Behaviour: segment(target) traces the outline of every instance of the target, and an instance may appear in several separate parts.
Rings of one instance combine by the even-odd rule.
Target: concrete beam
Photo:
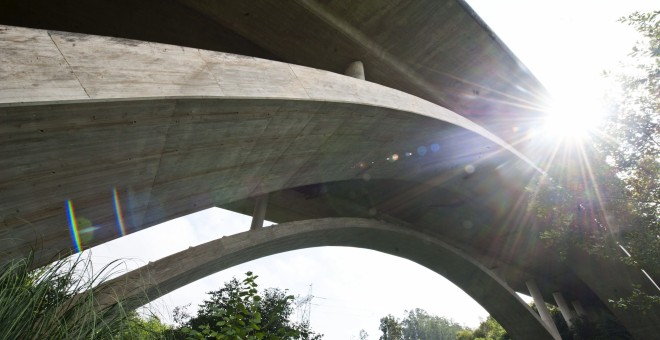
[[[536,306],[541,318],[555,339],[561,340],[561,337],[557,328],[547,307],[540,290],[534,279],[525,282],[529,291],[534,300]]]
[[[256,230],[262,228],[264,223],[267,206],[268,200],[268,194],[263,194],[255,198],[255,204],[252,221],[251,222],[250,230]]]
[[[564,319],[569,327],[573,326],[573,321],[571,321],[575,318],[575,314],[572,311],[561,293],[562,292],[554,292],[553,296],[557,304]]]
[[[109,281],[106,286],[107,297],[98,297],[101,305],[111,304],[117,299],[128,299],[126,306],[136,307],[204,277],[235,265],[273,254],[299,249],[324,246],[348,246],[375,250],[408,259],[424,266],[447,278],[462,289],[486,309],[507,331],[513,339],[553,339],[549,330],[535,312],[504,282],[486,268],[459,250],[430,235],[375,220],[355,218],[329,218],[285,223],[270,227],[246,232],[212,241],[169,256]]]
[[[355,61],[351,63],[350,63],[347,68],[345,72],[345,75],[355,78],[363,80],[365,80],[365,75],[363,63],[360,61]]]
[[[542,113],[531,108],[543,108],[540,98],[546,94],[542,86],[478,17],[464,1],[446,0],[420,0],[412,2],[354,1],[349,0],[321,1],[255,1],[155,0],[132,1],[128,0],[63,0],[55,2],[44,0],[23,0],[14,5],[4,6],[0,12],[0,23],[13,25],[144,40],[273,59],[339,73],[344,71],[347,63],[357,58],[369,66],[369,81],[400,90],[453,109],[462,114],[489,122],[491,130],[497,130],[510,141],[520,140],[529,125]],[[483,72],[483,65],[488,65],[495,72]],[[501,120],[499,112],[507,112],[507,119]],[[512,132],[512,126],[520,127],[520,133]]]
[[[282,98],[308,100],[352,102],[412,112],[448,122],[485,136],[535,168],[534,164],[507,143],[481,126],[447,109],[403,92],[371,83],[354,80],[330,72],[289,64],[210,51],[117,38],[49,31],[0,25],[0,42],[4,47],[0,54],[4,61],[0,74],[5,81],[0,84],[0,103],[30,103],[67,100],[89,100],[134,99],[147,97],[172,98],[203,96],[218,98]],[[30,61],[43,55],[53,67],[44,67]],[[40,74],[38,86],[28,74]],[[132,72],[121,72],[129,66]]]

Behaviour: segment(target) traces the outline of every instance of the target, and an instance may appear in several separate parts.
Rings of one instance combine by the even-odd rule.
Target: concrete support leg
[[[561,339],[557,328],[547,308],[544,300],[539,288],[534,280],[528,280],[526,284],[530,293],[533,298],[536,305],[541,318],[551,332],[553,337],[556,339]]]
[[[561,293],[562,292],[554,292],[553,296],[559,308],[561,313],[565,320],[568,326],[571,327],[573,323],[572,322],[572,321],[575,317],[575,315],[566,301]]]
[[[365,75],[363,63],[360,61],[355,61],[351,63],[350,63],[347,68],[345,72],[345,75],[356,78],[360,79],[365,80]]]
[[[268,193],[260,196],[256,197],[255,202],[255,206],[253,214],[253,218],[251,223],[250,230],[256,230],[262,228],[264,222],[267,205],[268,197]]]
[[[574,300],[576,301],[572,301],[572,304],[579,317],[588,317],[588,314],[585,309],[582,305],[580,301]]]

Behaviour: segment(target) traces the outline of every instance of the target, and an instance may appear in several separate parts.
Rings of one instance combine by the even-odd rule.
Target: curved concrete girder
[[[358,178],[362,170],[351,168],[363,157],[383,157],[392,143],[413,140],[425,134],[446,135],[448,131],[461,131],[446,138],[456,145],[470,139],[465,148],[473,159],[498,153],[505,161],[519,161],[526,170],[535,171],[535,167],[509,145],[471,121],[444,108],[399,91],[341,75],[299,66],[216,52],[122,39],[0,26],[3,65],[0,74],[0,110],[4,123],[0,132],[11,142],[0,144],[0,188],[4,191],[0,209],[3,225],[0,230],[5,260],[25,254],[38,244],[37,264],[47,263],[58,252],[72,247],[64,203],[71,199],[77,216],[89,219],[94,238],[82,245],[89,247],[121,236],[112,199],[117,198],[126,216],[127,233],[203,209],[264,193],[309,184]],[[412,171],[399,165],[386,171],[371,169],[372,177],[389,178]],[[443,176],[452,177],[448,167]]]
[[[166,257],[109,281],[106,286],[109,299],[99,299],[101,305],[111,303],[117,299],[128,299],[128,306],[133,308],[146,303],[144,293],[152,300],[204,277],[227,268],[262,257],[293,250],[324,246],[348,246],[374,250],[405,258],[428,268],[448,279],[461,288],[487,310],[507,331],[515,339],[552,339],[551,335],[538,316],[508,285],[486,268],[459,250],[429,235],[376,220],[355,218],[327,218],[284,223],[271,227],[248,231],[209,242]]]
[[[173,1],[145,0],[139,1],[65,0],[54,3],[43,0],[25,0],[15,6],[5,6],[0,13],[0,22],[17,26],[45,28],[168,43],[275,59],[340,73],[349,62],[360,57],[368,67],[370,80],[435,102],[480,120],[512,140],[521,137],[511,134],[511,126],[531,126],[541,113],[532,108],[542,105],[540,97],[548,97],[542,86],[463,0],[420,0],[412,2],[386,1],[307,1],[211,2],[203,0],[183,0]],[[509,112],[504,120],[498,113]],[[481,91],[474,96],[475,88]]]
[[[0,40],[6,48],[1,51],[6,66],[0,74],[6,81],[0,84],[0,103],[31,103],[70,100],[107,100],[116,99],[204,97],[223,98],[281,98],[307,100],[348,102],[412,112],[444,121],[474,132],[492,141],[534,167],[530,161],[506,142],[474,122],[443,107],[394,89],[330,72],[297,65],[219,52],[117,38],[33,29],[0,25]],[[45,84],[35,82],[33,77],[11,71],[11,66],[41,73]],[[48,69],[43,64],[29,65],[36,55],[52,58]]]

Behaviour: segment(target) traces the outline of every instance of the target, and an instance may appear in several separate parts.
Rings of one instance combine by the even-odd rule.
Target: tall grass
[[[128,326],[131,314],[124,310],[121,301],[111,305],[99,307],[95,297],[100,295],[103,285],[98,285],[107,280],[118,267],[118,261],[107,265],[95,273],[89,258],[83,258],[78,255],[71,258],[57,261],[47,266],[34,270],[32,269],[33,256],[13,261],[0,267],[0,339],[112,339],[123,333]]]

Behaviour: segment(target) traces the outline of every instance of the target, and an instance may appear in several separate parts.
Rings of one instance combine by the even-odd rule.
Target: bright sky
[[[404,259],[367,250],[338,247],[326,247],[289,252],[260,259],[218,273],[180,289],[154,303],[167,316],[173,307],[192,303],[190,312],[206,297],[205,292],[217,289],[232,277],[243,277],[245,272],[252,271],[259,275],[258,282],[261,288],[271,287],[286,288],[294,295],[306,295],[312,283],[314,298],[311,314],[312,328],[329,339],[356,339],[360,329],[365,329],[372,339],[379,339],[379,319],[390,313],[401,318],[405,309],[422,308],[431,313],[449,318],[473,328],[488,315],[486,311],[449,281],[425,268]],[[616,22],[617,18],[637,10],[647,11],[660,9],[660,0],[564,0],[542,1],[516,0],[471,0],[467,1],[523,63],[530,69],[555,97],[570,105],[595,106],[602,90],[600,74],[603,70],[615,68],[618,60],[624,59],[636,37],[629,27]],[[171,221],[121,238],[91,249],[97,264],[118,258],[127,258],[130,269],[214,238],[248,230],[251,218],[215,208]]]

